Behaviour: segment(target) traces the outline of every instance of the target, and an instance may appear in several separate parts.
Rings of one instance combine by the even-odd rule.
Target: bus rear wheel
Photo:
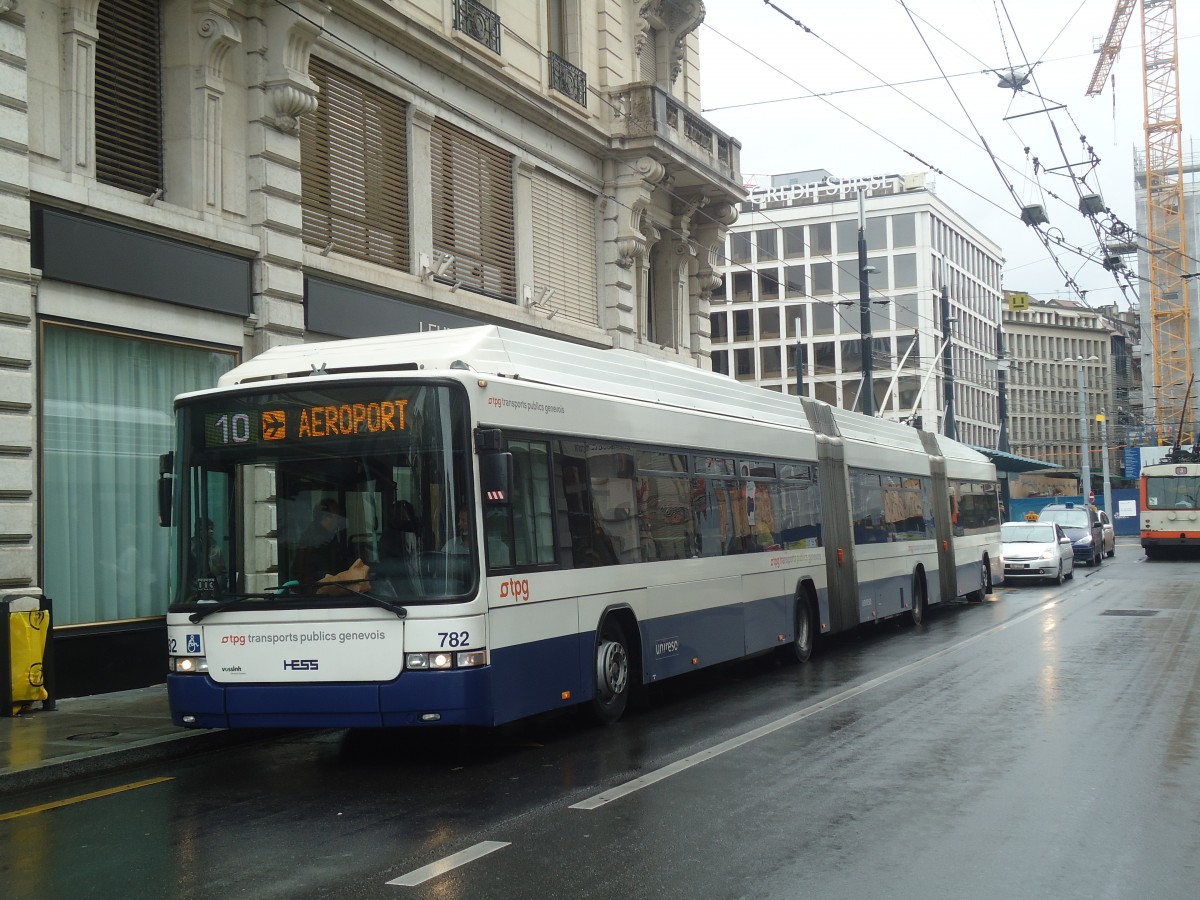
[[[912,606],[910,612],[911,620],[914,626],[920,626],[923,622],[926,603],[926,598],[924,581],[919,574],[914,574],[913,578],[912,597]]]
[[[970,602],[984,602],[985,596],[992,593],[991,574],[990,567],[987,560],[985,559],[980,561],[980,588],[970,592],[966,595],[966,599]]]
[[[615,619],[609,618],[603,623],[596,645],[595,668],[595,687],[591,707],[593,716],[602,724],[612,724],[619,720],[627,707],[631,690],[630,674],[631,670],[628,642],[622,627]]]

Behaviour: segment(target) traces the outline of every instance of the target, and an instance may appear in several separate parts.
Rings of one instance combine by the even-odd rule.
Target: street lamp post
[[[796,389],[797,397],[803,397],[803,368],[805,363],[803,350],[802,331],[802,317],[794,317],[795,344]]]
[[[954,415],[955,396],[954,391],[953,349],[951,343],[950,325],[956,318],[950,314],[950,303],[947,283],[944,278],[940,289],[940,301],[943,337],[944,341],[943,360],[944,408],[943,433],[951,439],[956,439],[956,427]]]
[[[1089,435],[1085,386],[1084,363],[1100,361],[1098,357],[1094,356],[1088,357],[1079,356],[1077,357],[1068,357],[1063,361],[1076,363],[1081,433],[1081,487],[1083,499],[1086,504],[1091,493],[1091,481]]]
[[[867,245],[865,231],[865,194],[861,187],[859,191],[858,247],[860,327],[862,368],[861,409],[863,415],[870,417],[875,415],[873,380],[873,370],[871,316],[868,281],[870,272],[874,270],[867,264]]]
[[[1107,432],[1106,417],[1103,409],[1097,417],[1100,427],[1100,436],[1102,456],[1102,481],[1104,508],[1111,520],[1115,521],[1115,511],[1112,505],[1111,483],[1109,465],[1109,450],[1107,440]]]

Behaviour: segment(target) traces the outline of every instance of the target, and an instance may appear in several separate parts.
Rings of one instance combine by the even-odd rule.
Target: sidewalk
[[[260,737],[263,732],[183,729],[171,723],[165,684],[145,688],[89,697],[57,700],[57,710],[42,711],[40,705],[16,718],[0,718],[0,796],[156,760],[177,758],[188,754]]]

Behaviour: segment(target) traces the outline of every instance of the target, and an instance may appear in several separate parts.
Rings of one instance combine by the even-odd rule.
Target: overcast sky
[[[1106,34],[1117,0],[770,0],[705,0],[706,20],[699,30],[704,117],[742,143],[741,163],[744,181],[767,184],[772,174],[825,168],[840,178],[941,169],[935,180],[938,195],[1002,247],[1005,289],[1029,291],[1041,299],[1070,295],[1061,273],[1032,231],[1018,220],[1019,208],[982,145],[977,130],[998,158],[1021,203],[1043,202],[1053,225],[1071,245],[1095,250],[1096,235],[1075,208],[1079,198],[1065,173],[1041,172],[1041,188],[1033,179],[1032,156],[1050,169],[1087,160],[1081,133],[1102,161],[1086,181],[1123,222],[1136,225],[1132,155],[1144,147],[1140,7],[1128,26],[1122,53],[1100,98],[1084,96],[1098,58],[1092,45]],[[1190,135],[1200,136],[1200,2],[1177,2],[1183,153],[1200,155],[1200,139],[1193,148]],[[1109,272],[1061,248],[1055,253],[1094,306],[1125,300]],[[1034,78],[1020,94],[998,87],[994,71],[1023,66],[1032,62]],[[1043,96],[1051,107],[1065,104],[1067,109],[1044,114]],[[808,26],[810,35],[773,7]]]

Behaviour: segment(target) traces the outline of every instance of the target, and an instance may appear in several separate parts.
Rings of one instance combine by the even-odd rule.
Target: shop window
[[[79,328],[46,325],[42,339],[42,426],[43,506],[42,513],[43,587],[55,601],[56,625],[90,624],[161,616],[171,592],[169,564],[171,530],[158,527],[156,488],[160,455],[174,448],[173,400],[176,394],[214,386],[218,378],[236,364],[236,353],[180,345]],[[216,534],[218,545],[227,535]]]

